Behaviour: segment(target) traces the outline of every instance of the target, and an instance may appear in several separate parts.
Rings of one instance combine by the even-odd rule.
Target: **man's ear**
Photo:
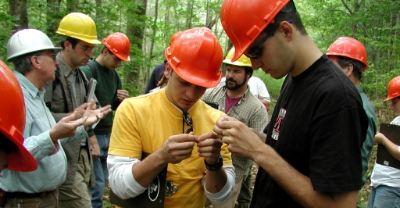
[[[171,76],[172,70],[172,66],[171,68],[168,62],[166,62],[165,65],[165,69],[164,74],[167,79],[169,79]]]
[[[352,64],[348,64],[344,69],[344,71],[347,77],[348,76],[349,77],[353,72],[354,69]]]
[[[71,42],[67,41],[64,41],[63,44],[64,44],[64,48],[67,50],[68,50],[72,49],[72,45]]]
[[[30,58],[31,64],[35,67],[33,68],[37,68],[40,69],[41,67],[39,60],[39,57],[35,55],[34,55]]]
[[[293,37],[293,31],[294,33],[293,28],[294,26],[292,24],[287,21],[282,21],[279,25],[278,31],[279,30],[283,32],[283,36],[289,41],[291,41]]]
[[[109,50],[105,47],[104,46],[101,52],[102,54],[107,55],[108,51]]]

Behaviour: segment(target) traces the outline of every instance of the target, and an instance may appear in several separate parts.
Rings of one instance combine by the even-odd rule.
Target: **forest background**
[[[219,16],[222,0],[6,0],[0,0],[0,48],[0,58],[6,63],[6,47],[9,37],[16,31],[22,28],[36,28],[46,33],[57,46],[63,38],[55,32],[62,17],[71,12],[82,12],[92,17],[97,27],[97,33],[99,40],[114,32],[121,32],[126,34],[131,42],[131,62],[125,62],[117,69],[123,81],[123,87],[129,91],[132,97],[143,93],[145,86],[153,68],[164,61],[164,49],[168,46],[170,38],[175,32],[198,26],[205,26],[211,29],[219,39],[225,54],[231,46],[221,26]],[[300,14],[308,32],[322,52],[326,52],[330,44],[340,36],[348,36],[355,37],[363,43],[367,50],[369,68],[363,73],[362,86],[375,107],[378,120],[378,125],[382,122],[389,122],[396,116],[390,109],[390,103],[381,101],[386,97],[387,83],[394,77],[400,74],[400,0],[295,0],[296,7]],[[271,95],[273,108],[279,94],[283,79],[276,80],[265,74],[260,69],[254,73],[264,81]],[[369,194],[368,181],[360,195],[361,200],[366,201]],[[375,150],[370,161],[370,168],[367,174],[370,176],[375,156]],[[98,45],[92,55],[96,58],[102,47]]]

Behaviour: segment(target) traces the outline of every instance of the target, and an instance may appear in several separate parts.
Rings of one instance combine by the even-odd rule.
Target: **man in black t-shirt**
[[[225,116],[218,120],[214,130],[228,146],[232,153],[254,160],[260,167],[256,179],[251,208],[274,207],[356,207],[358,191],[362,187],[361,176],[361,147],[366,135],[367,119],[360,97],[355,87],[339,68],[323,54],[308,35],[293,2],[289,0],[225,0],[221,9],[221,21],[225,31],[236,49],[232,61],[244,54],[250,58],[253,69],[261,68],[264,72],[277,79],[286,77],[271,119],[264,131],[267,135],[265,145],[261,142],[256,132],[233,118]]]

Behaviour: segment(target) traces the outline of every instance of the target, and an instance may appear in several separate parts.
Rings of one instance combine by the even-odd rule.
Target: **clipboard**
[[[400,169],[400,161],[391,155],[384,145],[380,144],[378,145],[376,163],[386,166],[389,166],[395,168]],[[400,145],[400,126],[389,124],[382,123],[380,126],[380,132],[383,134],[390,140],[394,143],[398,145]]]

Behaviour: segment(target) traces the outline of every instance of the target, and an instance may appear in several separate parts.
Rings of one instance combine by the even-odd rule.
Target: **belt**
[[[19,198],[17,197],[26,198],[32,198],[45,197],[45,196],[50,194],[54,192],[55,190],[51,191],[48,191],[36,193],[32,193],[18,192],[7,192],[7,198]]]

